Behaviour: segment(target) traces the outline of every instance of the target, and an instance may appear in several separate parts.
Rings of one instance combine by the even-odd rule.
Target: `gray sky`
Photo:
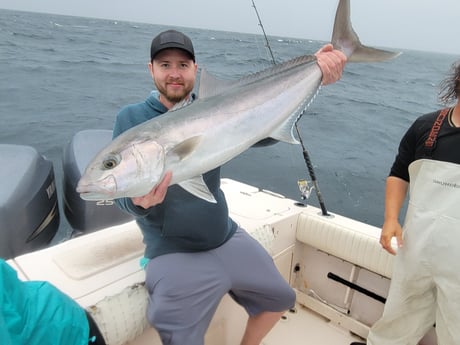
[[[0,0],[0,8],[112,19],[178,26],[253,33],[261,33],[251,0],[229,0],[225,1],[211,0],[165,0],[161,1],[149,0],[33,0]],[[460,28],[457,23],[460,12],[460,0],[351,0],[351,14],[353,25],[363,44],[382,47],[410,49],[451,53],[460,55]],[[256,5],[267,35],[282,36],[329,41],[337,0],[255,0]]]

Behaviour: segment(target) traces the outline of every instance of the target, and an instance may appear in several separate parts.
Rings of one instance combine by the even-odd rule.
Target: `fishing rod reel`
[[[304,200],[304,202],[296,202],[295,205],[301,207],[306,207],[307,205],[306,201],[310,196],[312,192],[315,188],[314,186],[310,186],[309,181],[305,179],[299,179],[297,182],[298,188],[300,192],[301,200]]]
[[[307,207],[308,205],[305,200],[309,199],[313,190],[315,190],[319,200],[321,209],[320,215],[330,217],[334,217],[329,213],[328,213],[325,206],[317,184],[316,180],[309,181],[305,179],[300,179],[296,181],[300,192],[301,198],[305,202],[295,202],[295,205],[301,207]],[[311,183],[314,185],[310,186],[310,184]]]
[[[298,187],[301,195],[301,199],[304,200],[310,199],[309,198],[312,192],[315,187],[314,186],[310,186],[308,181],[305,179],[299,179],[297,182]]]

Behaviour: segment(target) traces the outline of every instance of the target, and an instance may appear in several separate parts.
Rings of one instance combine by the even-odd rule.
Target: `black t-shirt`
[[[460,128],[453,126],[451,119],[452,111],[449,111],[441,126],[435,145],[431,151],[426,150],[425,143],[438,116],[440,111],[419,116],[407,131],[400,142],[399,150],[390,172],[390,176],[395,176],[403,179],[409,182],[409,176],[408,167],[413,161],[424,158],[460,164]]]

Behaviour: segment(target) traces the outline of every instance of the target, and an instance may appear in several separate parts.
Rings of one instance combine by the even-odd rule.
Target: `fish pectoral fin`
[[[169,150],[169,154],[171,154],[177,157],[178,157],[179,161],[181,161],[187,157],[195,150],[196,146],[200,143],[202,139],[202,135],[198,135],[196,136],[190,137],[176,145]]]
[[[212,193],[211,193],[203,179],[202,175],[186,180],[177,184],[188,192],[202,199],[211,203],[217,203],[217,202]]]

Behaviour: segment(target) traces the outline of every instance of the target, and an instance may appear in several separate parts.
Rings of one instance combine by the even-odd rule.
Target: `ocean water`
[[[31,145],[53,162],[57,181],[58,193],[62,193],[62,168],[61,161],[63,148],[78,131],[86,129],[111,129],[116,114],[123,105],[143,101],[154,86],[147,69],[150,42],[154,35],[168,27],[150,24],[0,10],[0,143]],[[405,51],[396,59],[382,63],[348,64],[340,82],[323,88],[299,123],[302,137],[314,167],[318,184],[328,211],[350,217],[377,226],[382,224],[385,180],[395,155],[401,136],[416,117],[440,107],[437,101],[438,85],[458,56],[418,51]],[[223,167],[223,176],[233,178],[301,201],[296,180],[304,178],[310,180],[300,146],[280,143],[269,147],[250,149]],[[199,67],[204,67],[218,77],[232,79],[270,66],[271,62],[263,37],[258,35],[184,28],[179,28],[193,38]],[[278,62],[300,55],[313,53],[326,42],[269,36],[271,48]],[[63,214],[61,201],[61,239],[71,233]],[[306,203],[318,206],[317,196],[313,193]]]

